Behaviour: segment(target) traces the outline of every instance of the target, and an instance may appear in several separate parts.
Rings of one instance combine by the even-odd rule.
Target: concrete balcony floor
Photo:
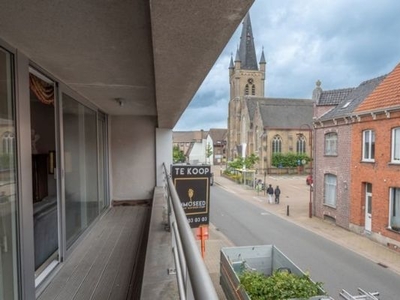
[[[37,299],[42,300],[56,300],[79,299],[86,300],[90,299],[99,300],[109,300],[140,299],[140,288],[142,283],[143,273],[145,243],[147,242],[148,221],[150,208],[147,204],[139,206],[120,206],[110,208],[94,225],[74,250],[69,258],[62,266],[42,293]]]

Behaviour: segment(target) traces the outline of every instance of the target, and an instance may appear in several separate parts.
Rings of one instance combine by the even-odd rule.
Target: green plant
[[[244,166],[247,169],[252,169],[257,162],[259,161],[259,157],[254,154],[249,154],[251,155],[247,156],[243,159],[243,157],[237,157],[235,160],[228,163],[228,166],[235,169],[243,169]]]
[[[173,162],[176,163],[180,163],[185,162],[186,159],[184,154],[182,150],[180,150],[178,146],[174,146],[173,149]]]
[[[291,152],[287,152],[289,153],[274,153],[272,157],[272,165],[276,167],[282,166],[283,167],[297,167],[299,161],[301,162],[304,160],[307,164],[311,159],[305,154],[299,154]]]
[[[210,156],[213,154],[212,147],[209,142],[208,144],[207,142],[206,152],[206,156],[209,161]]]
[[[315,283],[310,279],[308,274],[299,276],[286,271],[275,271],[272,275],[268,277],[261,273],[256,271],[245,271],[239,276],[241,284],[249,296],[253,300],[265,300],[263,299],[274,300],[289,299],[294,298],[307,299],[313,296],[321,295],[323,283],[317,282]]]

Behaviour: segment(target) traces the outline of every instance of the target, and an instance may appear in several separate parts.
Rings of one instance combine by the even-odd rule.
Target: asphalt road
[[[210,221],[237,246],[244,246],[272,244],[276,246],[298,266],[304,271],[309,272],[312,279],[324,283],[324,288],[330,296],[336,299],[342,299],[339,295],[340,290],[345,289],[351,293],[356,294],[359,287],[370,292],[379,291],[381,300],[400,300],[400,276],[343,247],[332,242],[314,233],[285,220],[258,207],[249,202],[241,199],[239,195],[233,194],[217,186],[212,186],[211,191],[211,198]]]

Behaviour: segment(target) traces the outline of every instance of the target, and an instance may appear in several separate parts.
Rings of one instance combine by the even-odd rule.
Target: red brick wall
[[[400,126],[400,112],[392,113],[389,119],[385,114],[377,115],[375,120],[370,116],[361,118],[360,122],[354,122],[352,134],[353,146],[351,165],[352,180],[351,191],[350,222],[363,227],[365,218],[365,195],[363,183],[367,182],[372,184],[372,232],[400,241],[400,234],[387,229],[389,220],[389,189],[392,187],[400,187],[400,165],[391,164],[391,140],[392,128]],[[375,162],[362,162],[362,131],[368,129],[375,130]]]
[[[351,149],[352,145],[351,140],[351,126],[344,123],[316,129],[315,134],[315,159],[314,164],[315,168],[314,173],[315,180],[314,189],[314,212],[317,217],[335,219],[336,225],[349,229],[349,206],[350,184],[350,173]],[[332,174],[337,176],[337,196],[336,207],[332,207],[324,204],[324,178],[325,174]],[[325,156],[325,134],[335,131],[338,135],[338,156]]]

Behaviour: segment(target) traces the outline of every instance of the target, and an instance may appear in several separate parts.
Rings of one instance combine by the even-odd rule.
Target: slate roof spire
[[[248,70],[258,70],[258,67],[256,55],[252,30],[251,22],[249,13],[247,13],[243,21],[243,26],[240,41],[239,51],[239,55],[241,63],[241,69]]]

